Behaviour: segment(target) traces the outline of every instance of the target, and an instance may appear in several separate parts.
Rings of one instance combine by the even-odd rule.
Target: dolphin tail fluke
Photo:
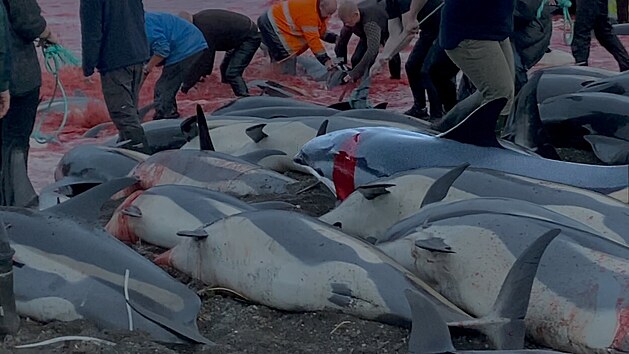
[[[424,296],[417,292],[410,289],[405,289],[405,296],[410,306],[412,315],[412,327],[409,340],[408,353],[416,354],[451,353],[456,351],[452,343],[448,326],[431,302]]]
[[[499,98],[486,103],[477,108],[462,121],[452,128],[438,135],[438,137],[457,141],[462,143],[480,146],[502,148],[496,137],[495,129],[500,113],[508,101],[506,98]]]
[[[209,132],[209,130],[205,116],[202,107],[197,103],[196,109],[197,113],[196,117],[196,121],[198,129],[200,148],[200,150],[205,151],[215,151]]]
[[[111,198],[117,192],[138,182],[138,179],[134,177],[123,177],[103,183],[80,194],[60,204],[45,209],[46,212],[53,213],[58,215],[81,218],[91,223],[97,223],[103,204]]]
[[[161,315],[155,313],[145,308],[131,299],[127,299],[127,302],[133,310],[150,321],[153,322],[178,336],[194,343],[209,345],[214,345],[216,344],[201,335],[195,325],[188,325],[181,323],[177,323],[174,321]]]
[[[541,258],[549,245],[560,233],[561,229],[552,229],[541,236],[528,246],[515,262],[509,271],[500,290],[499,294],[490,313],[482,318],[476,320],[460,322],[457,326],[476,329],[485,334],[494,345],[496,349],[505,350],[521,349],[524,345],[525,329],[524,319],[527,312],[533,284]]]
[[[446,173],[442,176],[436,179],[435,181],[430,187],[425,194],[421,204],[420,208],[422,208],[426,205],[433,203],[438,202],[442,200],[447,196],[448,192],[452,185],[456,180],[464,171],[464,170],[471,165],[469,163],[465,163],[452,169]]]

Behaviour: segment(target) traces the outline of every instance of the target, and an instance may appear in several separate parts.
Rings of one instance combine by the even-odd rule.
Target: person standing
[[[576,0],[576,14],[574,28],[574,36],[571,46],[572,52],[576,65],[587,66],[590,52],[591,38],[591,32],[594,31],[595,37],[599,42],[614,58],[617,62],[621,71],[625,71],[629,69],[629,55],[617,36],[613,32],[613,28],[608,17],[608,4],[607,0]]]
[[[259,47],[261,42],[261,36],[255,23],[247,16],[231,11],[219,9],[210,9],[201,11],[192,15],[186,12],[182,12],[178,15],[194,24],[203,34],[208,45],[208,49],[199,60],[198,65],[192,70],[190,82],[185,83],[181,91],[187,94],[190,85],[195,83],[203,76],[211,75],[213,69],[216,51],[222,51],[226,52],[220,67],[221,82],[230,84],[233,92],[237,97],[249,96],[248,88],[242,76],[244,71],[250,63]]]
[[[0,174],[1,188],[0,204],[5,206],[36,207],[38,203],[38,197],[27,174],[28,156],[30,145],[30,136],[33,130],[40,97],[41,77],[41,70],[34,43],[38,39],[41,46],[58,43],[56,36],[52,33],[41,13],[41,10],[36,0],[2,0],[8,16],[9,32],[11,77],[9,86],[10,100],[10,106],[8,112],[1,121],[1,158],[2,170]]]
[[[107,108],[111,119],[119,132],[119,141],[130,140],[130,148],[146,153],[151,153],[138,113],[138,104],[139,92],[143,75],[143,65],[149,58],[148,43],[144,25],[144,9],[142,0],[80,0],[80,16],[82,40],[82,63],[84,76],[89,77],[94,74],[96,68],[100,72],[102,90]]]

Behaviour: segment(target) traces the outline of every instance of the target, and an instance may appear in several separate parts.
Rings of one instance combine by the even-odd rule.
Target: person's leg
[[[608,17],[608,12],[607,1],[603,0],[596,0],[600,9],[599,13],[595,20],[594,29],[595,37],[604,48],[614,57],[618,64],[621,71],[629,70],[629,55],[627,51],[616,35],[613,32],[613,28]]]
[[[180,117],[177,106],[176,96],[184,81],[188,82],[192,82],[188,75],[192,75],[193,69],[198,63],[203,56],[204,51],[200,51],[177,63],[163,67],[162,74],[158,80],[155,87],[156,116],[154,120],[163,119],[175,119]]]
[[[589,0],[576,0],[576,14],[574,26],[574,34],[571,46],[572,54],[575,60],[576,65],[588,65],[588,60],[590,52],[591,39],[591,35],[596,19],[599,14],[599,6],[597,1]]]
[[[4,118],[0,122],[2,126],[1,133],[1,153],[0,159],[1,163],[0,182],[0,205],[7,206],[30,207],[37,207],[38,199],[27,173],[28,167],[28,155],[30,143],[30,136],[34,126],[39,99],[39,87],[22,96],[12,96],[9,110]]]
[[[510,49],[510,43],[508,39],[502,42],[492,41],[466,40],[462,41],[459,46],[451,50],[446,50],[447,54],[452,60],[463,72],[477,89],[476,92],[457,104],[439,123],[435,124],[435,128],[443,131],[452,127],[457,124],[481,104],[500,98],[506,98],[509,100],[500,115],[507,115],[510,110],[513,99],[514,83],[513,68],[513,58],[508,58]]]
[[[426,90],[422,83],[421,70],[426,56],[435,38],[433,35],[422,32],[416,42],[411,52],[405,65],[405,67],[409,83],[414,99],[414,104],[405,114],[420,118],[428,116],[426,105]]]
[[[219,68],[220,70],[221,83],[229,83],[226,78],[226,74],[227,68],[235,50],[236,49],[233,49],[226,52]]]
[[[443,106],[445,112],[450,110],[457,104],[456,76],[460,70],[447,55],[444,49],[437,45],[435,47],[434,55],[429,66],[425,69],[428,73],[429,77],[437,91],[439,99]]]
[[[261,42],[261,37],[256,28],[239,47],[234,50],[225,71],[225,79],[231,86],[233,91],[236,96],[249,96],[247,85],[242,76],[243,72],[250,63],[259,47]]]
[[[627,23],[629,20],[629,0],[616,0],[617,4],[617,11],[618,23]]]
[[[101,74],[101,85],[105,101],[111,120],[117,128],[119,133],[119,141],[123,141],[130,140],[130,145],[132,148],[146,153],[150,153],[148,144],[138,114],[138,102],[140,85],[142,78],[142,64],[137,64]]]

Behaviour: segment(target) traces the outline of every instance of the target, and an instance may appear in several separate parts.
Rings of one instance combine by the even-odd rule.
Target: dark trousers
[[[184,81],[188,82],[192,81],[186,77],[191,74],[194,68],[199,60],[208,49],[198,52],[179,62],[163,67],[162,74],[156,83],[154,91],[155,111],[155,120],[164,119],[175,119],[180,117],[177,106],[176,96]]]
[[[282,74],[296,75],[296,57],[291,57],[291,54],[286,49],[271,23],[267,11],[258,18],[257,23],[260,33],[262,42],[267,47],[271,62],[281,62],[280,69]]]
[[[423,87],[434,87],[434,90],[427,90],[430,107],[430,115],[435,118],[440,117],[446,112],[456,105],[457,101],[455,80],[459,69],[447,55],[444,49],[439,45],[438,40],[435,40],[426,57],[421,71]]]
[[[40,87],[21,96],[11,96],[10,103],[10,108],[7,114],[0,122],[1,149],[0,158],[1,165],[0,180],[0,205],[5,206],[36,207],[38,199],[27,173],[28,155],[31,134],[34,126],[39,100]]]
[[[359,63],[365,54],[367,50],[367,43],[365,39],[361,38],[351,58],[352,67],[356,67]],[[399,79],[401,74],[401,58],[399,54],[397,54],[389,60],[388,65],[389,71],[392,79]]]
[[[617,0],[617,14],[618,22],[621,23],[627,23],[629,20],[629,0]]]
[[[619,65],[620,71],[625,71],[629,69],[629,55],[617,36],[612,32],[613,28],[608,17],[608,4],[607,0],[577,0],[576,15],[574,30],[574,37],[571,47],[574,58],[577,65],[587,65],[590,52],[591,34],[593,29],[596,38],[599,42],[615,59]]]
[[[117,128],[119,133],[119,137],[118,142],[123,141],[130,140],[129,148],[150,154],[148,145],[138,112],[138,102],[140,86],[142,79],[142,64],[135,64],[133,65],[110,71],[101,74],[101,84],[104,97],[111,120]]]
[[[426,90],[435,90],[433,86],[426,87],[422,79],[422,68],[426,57],[433,43],[438,36],[438,32],[426,30],[422,30],[411,52],[405,65],[407,75],[414,100],[414,107],[418,109],[422,109],[426,107]],[[433,91],[432,95],[436,95]]]
[[[248,96],[248,88],[242,76],[244,71],[250,63],[259,47],[261,42],[261,35],[258,30],[258,28],[254,25],[251,32],[242,43],[240,46],[227,52],[220,66],[220,69],[222,82],[230,84],[233,91],[236,96]]]

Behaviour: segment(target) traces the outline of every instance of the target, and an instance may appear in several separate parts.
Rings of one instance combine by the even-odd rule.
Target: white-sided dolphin
[[[201,302],[195,293],[148,260],[107,233],[97,224],[101,206],[117,191],[136,182],[134,178],[123,178],[107,182],[63,203],[42,211],[17,208],[0,208],[0,215],[6,224],[11,246],[15,251],[14,261],[15,291],[18,313],[42,321],[68,321],[84,319],[92,322],[101,329],[134,330],[146,331],[155,341],[178,343],[212,343],[198,333],[196,318]]]

